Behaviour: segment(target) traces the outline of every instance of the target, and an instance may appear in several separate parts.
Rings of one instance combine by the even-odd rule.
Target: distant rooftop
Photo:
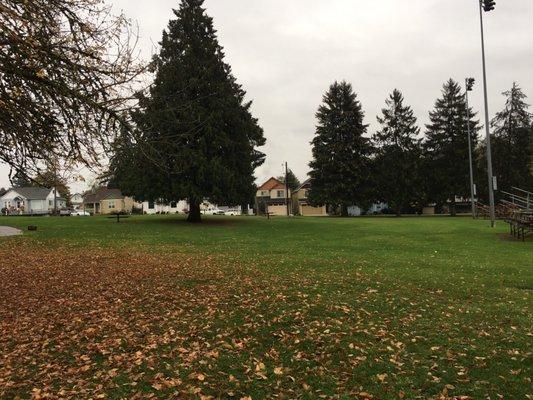
[[[10,189],[27,199],[32,200],[43,200],[47,198],[50,193],[52,189],[39,187],[18,187]]]

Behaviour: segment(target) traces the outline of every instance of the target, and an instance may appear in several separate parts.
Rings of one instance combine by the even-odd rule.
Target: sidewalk
[[[10,227],[4,226],[0,226],[0,237],[10,236],[21,235],[22,233],[22,231],[18,229]]]

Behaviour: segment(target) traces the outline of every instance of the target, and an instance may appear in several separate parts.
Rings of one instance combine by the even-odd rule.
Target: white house
[[[57,196],[54,203],[54,189],[35,187],[22,187],[20,188],[12,188],[0,198],[0,207],[5,214],[16,215],[48,214],[53,212],[55,207],[59,210],[66,207],[66,199]]]
[[[179,201],[173,201],[169,203],[159,202],[142,202],[142,213],[151,215],[154,214],[175,214],[177,213],[182,214],[188,212],[189,208],[188,202],[184,200]]]
[[[150,202],[146,201],[141,203],[140,207],[143,214],[153,215],[154,214],[183,214],[188,213],[189,209],[189,204],[187,200],[182,200],[178,201],[172,201],[168,203],[161,201]],[[205,211],[215,209],[219,209],[217,205],[213,204],[207,200],[204,200],[200,205],[201,211]],[[226,211],[226,208],[221,210]]]
[[[79,193],[77,193],[71,196],[71,198],[72,208],[76,210],[81,209],[83,204],[83,195]]]
[[[366,211],[355,205],[349,206],[347,210],[349,216],[361,216],[364,212],[368,215],[379,213],[388,208],[388,205],[385,203],[375,203],[367,210]]]

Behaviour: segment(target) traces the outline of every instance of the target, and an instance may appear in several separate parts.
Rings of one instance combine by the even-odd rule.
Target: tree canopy
[[[527,103],[527,96],[515,81],[510,90],[501,93],[505,98],[504,108],[498,112],[491,122],[491,143],[493,175],[497,177],[498,185],[497,198],[502,190],[508,192],[514,187],[530,190],[533,186],[533,176],[529,170],[529,163],[531,156],[531,143],[533,136],[533,118]],[[479,150],[479,165],[480,173],[487,177],[486,147],[484,142]],[[481,184],[483,196],[487,191],[488,181]]]
[[[396,88],[386,101],[386,107],[382,109],[382,115],[376,118],[381,126],[380,130],[372,137],[376,148],[374,181],[376,185],[377,197],[382,201],[387,203],[392,210],[398,215],[403,211],[420,202],[422,197],[421,178],[421,152],[419,135],[420,130],[417,126],[417,120],[411,107],[404,105],[404,95]]]
[[[479,122],[475,118],[477,114],[470,108],[470,120],[467,120],[466,98],[458,83],[451,79],[443,85],[441,98],[436,100],[434,110],[429,113],[430,123],[426,125],[426,138],[423,144],[425,160],[424,168],[426,173],[426,187],[428,198],[439,205],[445,205],[449,203],[451,213],[455,214],[455,196],[470,197],[469,165],[467,124],[470,124],[473,148],[477,145],[477,133],[480,129]]]
[[[291,169],[288,169],[287,174],[287,179],[289,188],[293,193],[301,184],[300,180],[299,180]],[[285,183],[285,175],[277,177],[278,180],[284,183]]]
[[[253,197],[255,168],[264,162],[264,154],[256,149],[265,143],[262,129],[250,112],[251,102],[245,100],[246,93],[237,82],[224,58],[224,52],[218,41],[212,18],[207,15],[203,6],[203,0],[183,0],[163,34],[160,53],[153,58],[155,78],[148,93],[140,96],[140,109],[132,116],[138,130],[128,138],[129,132],[124,132],[116,146],[116,152],[111,163],[110,177],[123,191],[139,200],[167,200],[188,199],[190,205],[189,222],[200,222],[200,205],[205,198],[212,202],[235,205],[246,203]]]
[[[310,175],[312,182],[309,198],[310,202],[317,205],[329,205],[340,209],[343,216],[347,214],[347,208],[352,205],[366,206],[370,201],[370,158],[372,151],[370,139],[363,136],[367,130],[367,126],[364,122],[364,113],[351,84],[344,81],[332,84],[323,98],[323,102],[316,114],[318,122],[314,139],[312,141],[312,149],[313,159],[310,164]]]
[[[125,111],[131,107],[132,86],[137,83],[136,78],[144,71],[143,66],[137,63],[133,53],[135,36],[131,31],[129,22],[122,16],[114,16],[102,0],[34,0],[30,1],[4,0],[0,6],[0,121],[0,160],[10,165],[13,171],[30,175],[38,172],[50,158],[59,158],[92,167],[98,164],[105,149],[121,126],[127,124]]]

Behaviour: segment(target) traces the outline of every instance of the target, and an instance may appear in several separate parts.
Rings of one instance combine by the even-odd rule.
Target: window
[[[53,205],[53,201],[51,200],[49,200],[49,206],[52,206]]]
[[[109,201],[108,206],[109,209],[113,209],[115,208],[115,204],[114,200],[110,200],[112,201]]]
[[[154,202],[149,202],[148,204],[148,208],[150,209],[154,209],[155,207],[155,206]]]
[[[285,197],[285,191],[283,190],[277,190],[277,196],[278,198],[282,198]]]

